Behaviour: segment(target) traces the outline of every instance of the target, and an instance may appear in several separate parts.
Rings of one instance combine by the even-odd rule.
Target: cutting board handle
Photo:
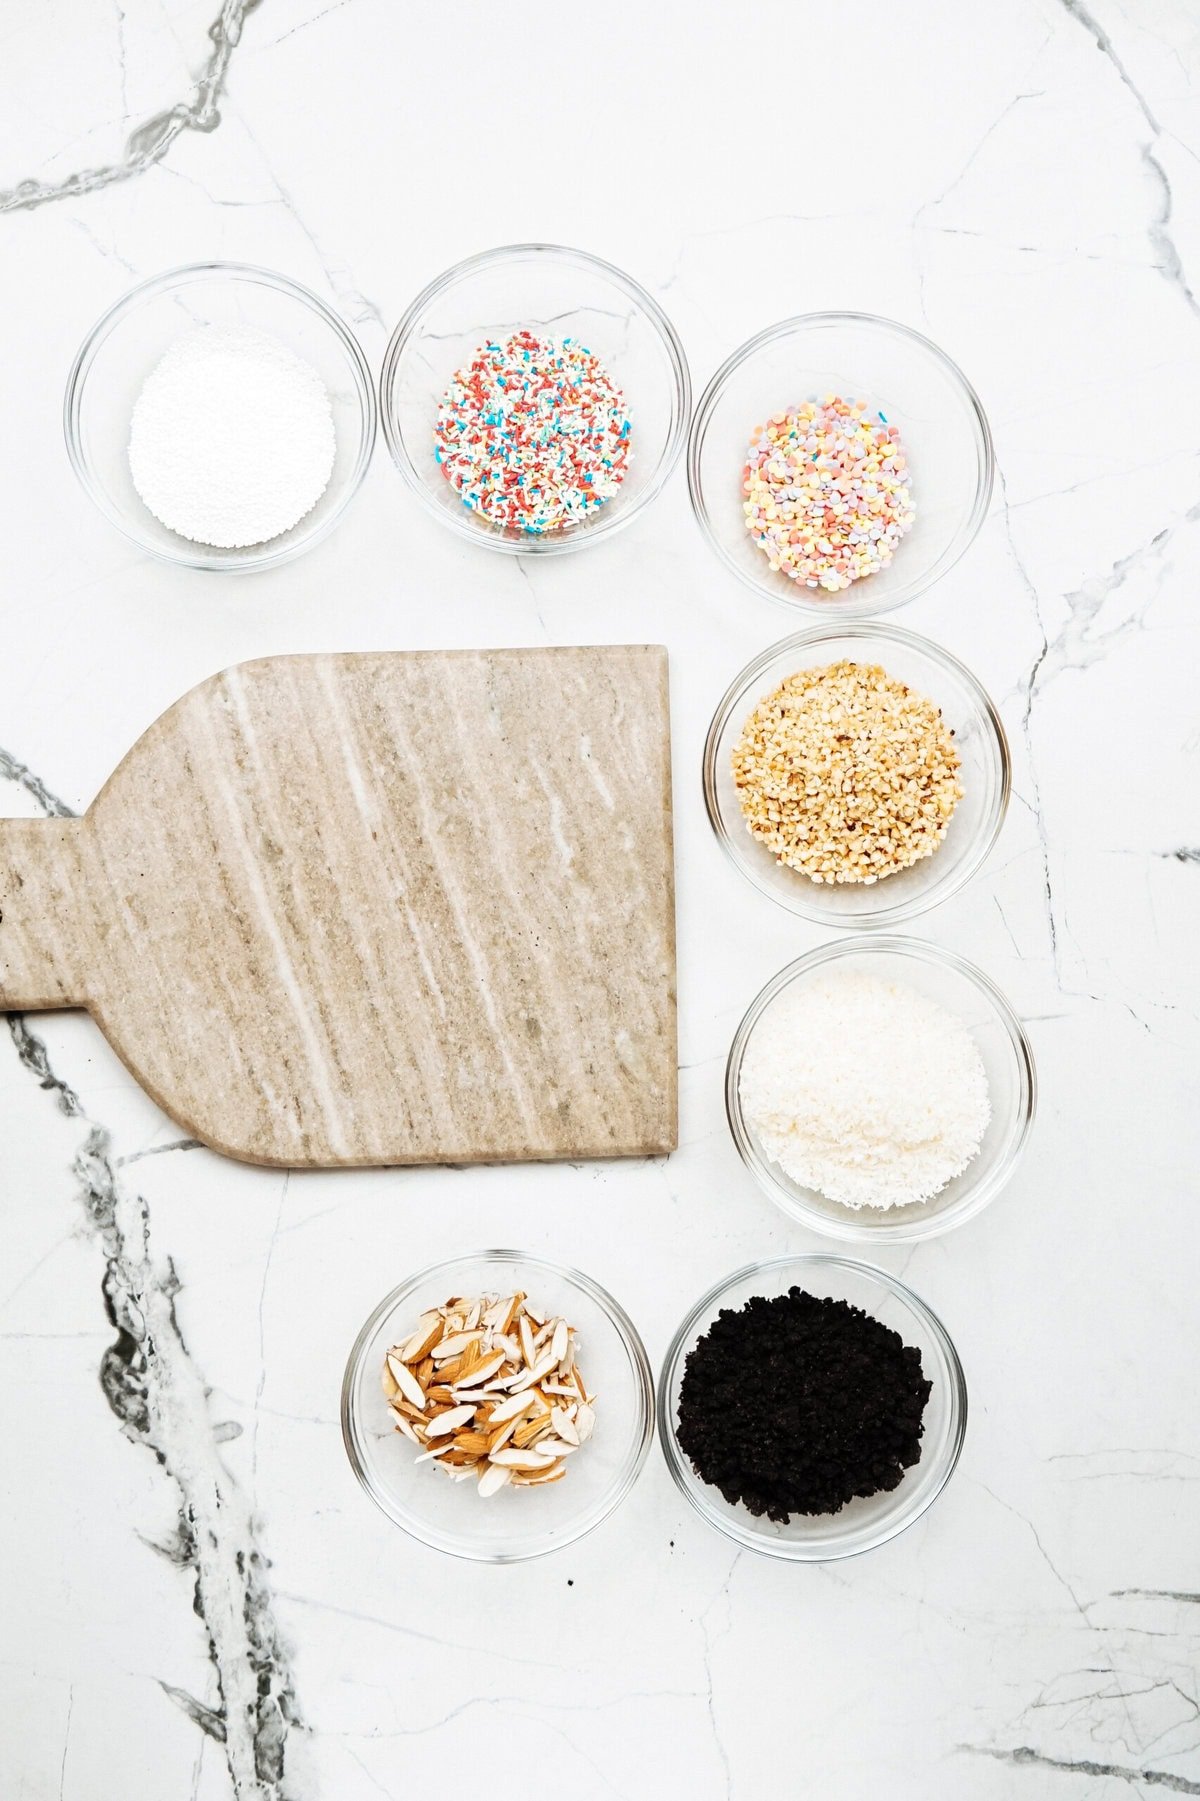
[[[85,833],[82,820],[72,819],[0,819],[0,1011],[33,1010],[85,1004],[84,916],[79,902],[86,891],[84,872]]]

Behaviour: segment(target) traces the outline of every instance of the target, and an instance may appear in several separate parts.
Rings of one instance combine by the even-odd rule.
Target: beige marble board
[[[279,656],[216,674],[177,702],[139,739],[81,820],[0,820],[0,1010],[85,1006],[139,1081],[180,1126],[217,1149],[250,1162],[296,1167],[595,1157],[669,1152],[677,1143],[674,909],[666,652],[658,646]]]

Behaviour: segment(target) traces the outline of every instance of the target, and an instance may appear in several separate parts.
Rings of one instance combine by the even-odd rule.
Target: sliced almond
[[[490,1454],[489,1461],[499,1466],[525,1470],[537,1470],[550,1468],[554,1460],[540,1456],[536,1450],[520,1450],[513,1447],[506,1447]]]
[[[506,1334],[511,1333],[526,1299],[523,1292],[519,1291],[509,1298],[507,1308],[500,1321],[498,1328],[499,1332]]]
[[[506,1368],[506,1372],[498,1375],[492,1379],[491,1387],[510,1393],[515,1392],[516,1385],[527,1372],[518,1352],[515,1369],[510,1370]]]
[[[466,1431],[455,1434],[454,1443],[456,1449],[467,1453],[476,1459],[486,1455],[489,1449],[489,1435],[475,1431]]]
[[[508,1395],[497,1403],[491,1413],[491,1424],[498,1425],[507,1420],[515,1420],[532,1405],[532,1398],[526,1393]]]
[[[477,1331],[467,1332],[462,1330],[442,1339],[433,1349],[431,1353],[437,1363],[461,1356],[471,1344],[476,1343],[480,1335]]]
[[[438,1310],[423,1313],[416,1330],[401,1348],[399,1354],[404,1362],[413,1363],[422,1360],[443,1335],[444,1323]]]
[[[551,1423],[557,1435],[571,1445],[576,1446],[581,1442],[571,1413],[560,1407],[553,1407],[551,1414]]]
[[[499,1372],[505,1363],[505,1356],[502,1350],[484,1358],[471,1372],[471,1380],[474,1385],[485,1386],[491,1377]]]
[[[387,1364],[399,1392],[412,1405],[420,1410],[424,1410],[426,1405],[426,1397],[418,1381],[406,1364],[398,1358],[389,1354]]]
[[[424,1409],[416,1407],[397,1391],[388,1402],[388,1406],[393,1410],[402,1413],[413,1422],[423,1424],[426,1416]]]
[[[476,1410],[472,1404],[448,1409],[429,1422],[426,1432],[429,1438],[439,1438],[458,1431],[472,1421]]]
[[[514,1392],[542,1381],[554,1369],[555,1361],[552,1355],[548,1355],[539,1362],[524,1371],[511,1386]]]
[[[451,1481],[474,1481],[486,1497],[505,1485],[536,1486],[563,1479],[569,1458],[592,1432],[595,1416],[583,1378],[575,1364],[576,1334],[566,1318],[543,1312],[519,1290],[511,1295],[454,1296],[439,1308],[424,1311],[410,1335],[386,1352],[379,1380],[397,1430],[417,1448],[417,1461],[433,1461]]]
[[[490,1437],[488,1447],[489,1455],[502,1448],[513,1435],[517,1424],[516,1419],[510,1419],[499,1427]]]
[[[524,1420],[517,1425],[513,1435],[513,1442],[518,1447],[527,1447],[550,1431],[549,1417],[545,1416]]]
[[[512,1470],[502,1465],[490,1464],[484,1467],[478,1482],[478,1493],[486,1499],[512,1480]]]
[[[541,1486],[561,1480],[567,1471],[561,1463],[545,1471],[532,1474],[522,1474],[514,1471],[513,1480],[513,1485],[522,1487],[533,1486]]]

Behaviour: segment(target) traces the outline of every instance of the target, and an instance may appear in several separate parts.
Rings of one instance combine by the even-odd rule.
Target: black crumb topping
[[[702,1481],[718,1488],[729,1503],[743,1503],[752,1514],[783,1523],[793,1514],[833,1514],[852,1500],[895,1488],[920,1455],[923,1413],[931,1392],[918,1349],[906,1346],[898,1333],[847,1301],[814,1296],[796,1287],[775,1298],[753,1297],[739,1310],[723,1309],[685,1360],[676,1437]]]

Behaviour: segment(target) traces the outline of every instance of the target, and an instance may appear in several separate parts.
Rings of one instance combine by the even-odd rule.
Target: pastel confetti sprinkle
[[[743,480],[745,525],[773,569],[807,586],[834,593],[887,566],[915,518],[910,476],[897,427],[856,400],[830,394],[775,414],[752,434]]]
[[[495,525],[538,535],[581,523],[617,493],[629,465],[631,426],[623,396],[596,355],[571,338],[543,337],[524,330],[481,346],[469,364],[454,374],[440,402],[434,430],[435,454],[444,474],[465,505]]]

